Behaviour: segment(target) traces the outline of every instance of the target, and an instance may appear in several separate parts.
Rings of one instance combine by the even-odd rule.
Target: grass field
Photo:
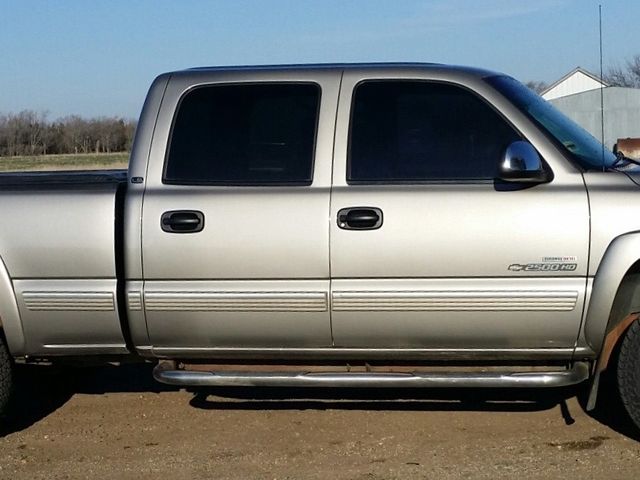
[[[120,169],[127,168],[129,154],[126,152],[103,154],[76,154],[54,155],[26,156],[0,157],[0,172],[36,171],[85,170]]]

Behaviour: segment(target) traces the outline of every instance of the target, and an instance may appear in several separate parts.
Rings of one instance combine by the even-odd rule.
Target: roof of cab
[[[189,68],[188,71],[199,70],[262,70],[313,69],[347,69],[372,67],[377,68],[392,68],[421,67],[445,66],[444,65],[435,63],[407,62],[378,62],[368,63],[365,62],[361,63],[322,63],[300,64],[285,64],[263,65],[248,65],[226,66],[206,66]]]
[[[331,63],[297,64],[258,65],[216,66],[209,66],[197,67],[171,72],[167,72],[173,74],[179,73],[200,72],[226,72],[241,71],[245,72],[252,71],[322,70],[396,70],[417,69],[440,70],[476,75],[482,77],[490,76],[500,74],[497,72],[473,67],[441,64],[437,63],[407,62],[370,62],[368,63]]]

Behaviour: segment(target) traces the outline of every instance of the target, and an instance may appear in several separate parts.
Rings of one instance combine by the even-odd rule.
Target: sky
[[[28,109],[46,113],[50,119],[75,114],[87,117],[106,116],[137,118],[150,82],[160,73],[197,66],[300,63],[402,61],[433,62],[475,66],[505,72],[523,81],[536,80],[551,83],[578,65],[599,74],[598,5],[603,6],[604,67],[622,64],[640,51],[640,1],[636,0],[312,0],[56,0],[0,0],[0,114]]]

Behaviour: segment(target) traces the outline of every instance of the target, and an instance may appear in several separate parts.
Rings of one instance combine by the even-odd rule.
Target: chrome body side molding
[[[332,311],[532,311],[570,311],[575,308],[579,293],[578,291],[513,290],[513,291],[477,289],[462,291],[431,290],[413,291],[332,291]]]
[[[145,294],[145,303],[147,311],[184,311],[205,312],[209,311],[258,312],[325,312],[328,308],[327,296],[325,292],[220,292],[202,290],[181,292],[177,291],[155,292],[149,292]]]

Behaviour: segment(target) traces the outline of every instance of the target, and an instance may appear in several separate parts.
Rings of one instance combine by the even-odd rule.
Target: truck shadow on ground
[[[581,387],[540,390],[526,389],[467,389],[461,388],[421,390],[413,389],[319,389],[221,388],[194,391],[190,404],[194,408],[214,410],[326,410],[413,411],[419,412],[440,411],[515,412],[533,412],[558,409],[559,419],[569,426],[576,422],[566,401],[576,397],[581,410],[600,423],[629,438],[640,442],[640,431],[634,425],[618,398],[613,395],[601,395],[599,408],[591,412],[586,412],[588,389],[586,385]]]
[[[254,388],[231,387],[189,391],[194,394],[188,404],[194,408],[212,410],[332,410],[406,411],[427,412],[432,411],[535,412],[558,408],[559,418],[566,425],[572,425],[575,421],[566,401],[577,395],[583,410],[586,402],[586,388],[537,390],[521,389],[438,389],[426,390],[404,389]],[[178,391],[178,388],[156,383],[152,377],[153,364],[135,363],[117,366],[113,365],[77,368],[24,366],[17,367],[16,392],[7,417],[0,422],[0,437],[26,429],[59,409],[75,394],[99,395],[105,393],[156,393]],[[590,414],[595,420],[632,439],[640,441],[640,434],[613,395],[603,395],[600,408]],[[604,378],[603,391],[612,391],[608,380]]]
[[[178,390],[155,382],[152,377],[153,364],[135,363],[117,366],[107,365],[84,367],[17,365],[15,373],[15,386],[9,408],[5,418],[0,418],[0,437],[26,429],[54,412],[65,404],[75,394],[81,393],[97,395],[112,392],[124,393],[131,392],[149,393]]]

